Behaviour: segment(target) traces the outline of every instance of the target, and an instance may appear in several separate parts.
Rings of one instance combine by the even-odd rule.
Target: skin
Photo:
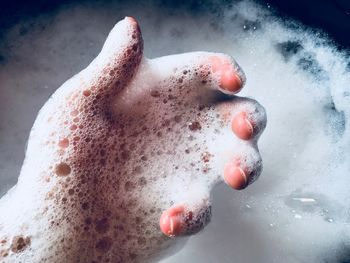
[[[135,19],[127,17],[116,25],[109,35],[100,54],[89,66],[62,85],[40,111],[31,132],[25,159],[17,185],[0,200],[0,260],[4,262],[153,262],[176,251],[186,240],[186,236],[197,233],[211,220],[210,190],[216,185],[224,181],[234,189],[244,189],[260,175],[262,168],[261,160],[257,147],[257,141],[266,125],[265,109],[254,100],[232,96],[242,89],[245,79],[237,64],[228,56],[218,53],[196,52],[148,60],[143,55],[143,43],[140,29]]]

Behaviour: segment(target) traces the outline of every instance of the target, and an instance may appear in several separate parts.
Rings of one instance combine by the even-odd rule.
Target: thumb
[[[84,75],[89,79],[89,83],[92,88],[92,92],[101,97],[107,98],[112,97],[122,89],[130,80],[136,72],[142,58],[143,50],[143,42],[141,32],[138,23],[134,18],[126,17],[126,18],[117,23],[111,31],[108,36],[99,55],[96,58],[85,70]]]

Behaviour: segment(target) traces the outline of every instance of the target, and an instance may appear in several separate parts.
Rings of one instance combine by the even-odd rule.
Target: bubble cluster
[[[12,243],[10,247],[11,251],[15,253],[18,253],[24,250],[28,246],[30,245],[30,238],[28,237],[19,236],[15,236],[12,241]]]

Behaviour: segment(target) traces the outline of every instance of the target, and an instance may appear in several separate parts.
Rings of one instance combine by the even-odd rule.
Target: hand
[[[143,57],[143,44],[139,26],[133,18],[125,18],[113,28],[97,58],[85,69],[63,84],[41,110],[31,132],[25,161],[16,187],[0,201],[0,239],[0,258],[12,261],[39,262],[144,262],[159,257],[182,236],[193,234],[202,229],[210,220],[210,191],[215,185],[224,181],[233,188],[241,190],[257,179],[262,169],[261,160],[256,143],[266,124],[265,110],[254,100],[232,96],[241,89],[245,81],[244,75],[236,63],[226,55],[214,53],[198,52],[171,56],[148,60]]]

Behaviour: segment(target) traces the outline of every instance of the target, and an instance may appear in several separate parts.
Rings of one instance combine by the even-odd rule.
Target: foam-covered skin
[[[232,94],[239,91],[245,80],[243,74],[234,61],[222,54],[199,52],[171,56],[148,60],[143,57],[141,33],[135,20],[127,17],[113,28],[99,56],[84,70],[63,84],[53,95],[39,113],[30,135],[26,156],[17,185],[0,200],[0,260],[6,262],[148,262],[160,257],[179,239],[169,236],[184,236],[196,233],[210,221],[210,190],[217,184],[225,180],[233,188],[242,189],[257,178],[262,168],[256,142],[266,123],[265,110],[254,100],[229,96],[223,96],[221,92]]]

